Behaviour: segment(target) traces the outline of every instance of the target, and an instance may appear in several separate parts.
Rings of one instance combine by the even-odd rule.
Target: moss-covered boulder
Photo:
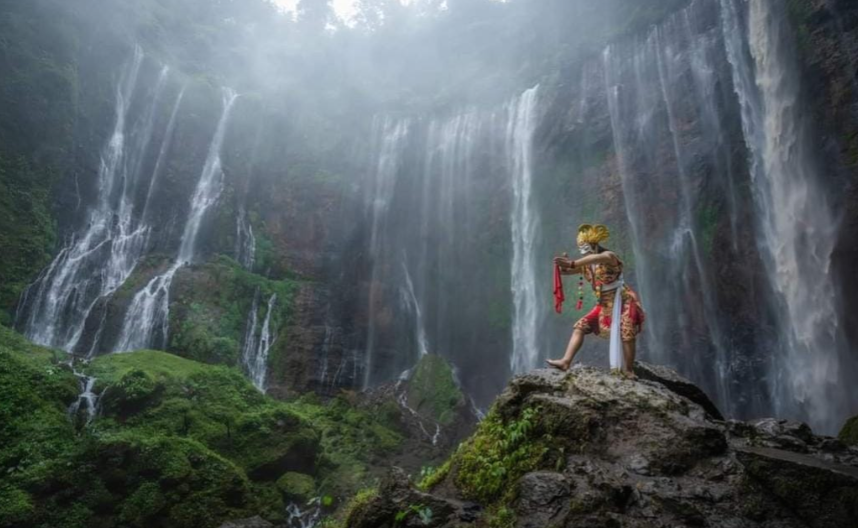
[[[465,398],[454,377],[451,365],[439,355],[429,354],[422,356],[412,373],[408,381],[407,397],[409,405],[419,413],[437,422],[443,426],[451,424],[455,420],[457,409],[465,404]]]
[[[850,418],[846,423],[845,423],[838,436],[839,440],[845,444],[858,446],[858,416]]]
[[[472,436],[460,445],[446,463],[416,484],[392,473],[373,497],[356,503],[345,520],[347,526],[530,527],[559,526],[753,526],[763,520],[777,526],[837,527],[851,525],[858,514],[858,458],[853,450],[830,438],[816,436],[803,424],[768,419],[750,423],[717,421],[704,407],[659,382],[626,380],[595,368],[577,367],[564,374],[555,370],[537,370],[513,379]],[[815,490],[805,490],[809,482]]]
[[[287,472],[280,477],[277,481],[277,487],[285,497],[289,500],[301,503],[305,503],[315,495],[316,484],[313,477],[306,474],[294,472]]]
[[[237,365],[240,359],[240,348],[247,330],[248,314],[252,311],[256,297],[258,326],[267,317],[267,300],[277,294],[270,323],[272,331],[278,335],[284,345],[289,339],[279,331],[289,316],[296,283],[290,280],[271,280],[248,271],[235,261],[225,256],[220,256],[205,264],[182,268],[176,275],[173,287],[170,311],[170,340],[168,350],[189,359],[212,364]]]
[[[157,405],[164,389],[164,384],[144,370],[134,369],[125,373],[116,383],[112,384],[110,392],[105,392],[102,401],[102,407],[110,414],[114,414],[120,417],[131,415],[141,411],[145,408]]]
[[[325,403],[312,396],[293,402],[276,401],[263,395],[234,368],[203,364],[163,352],[143,351],[99,357],[86,366],[77,365],[96,380],[94,392],[99,396],[99,412],[86,428],[77,431],[66,412],[80,391],[78,379],[64,362],[69,358],[63,353],[34,346],[10,330],[0,327],[0,475],[0,528],[165,527],[214,527],[230,520],[260,515],[273,523],[285,521],[285,501],[298,501],[322,494],[330,507],[375,481],[388,454],[400,447],[400,436],[371,415],[341,398]]]

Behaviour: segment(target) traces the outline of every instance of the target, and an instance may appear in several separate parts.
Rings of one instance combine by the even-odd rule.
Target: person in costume
[[[609,355],[611,370],[635,380],[634,368],[637,335],[642,331],[645,317],[638,295],[623,280],[623,262],[612,252],[600,244],[609,238],[609,230],[603,225],[584,224],[579,227],[577,237],[578,248],[583,257],[573,260],[564,255],[553,260],[561,275],[580,275],[578,309],[582,308],[584,280],[590,283],[598,301],[590,312],[577,321],[563,358],[547,361],[549,365],[564,371],[570,367],[575,356],[583,344],[585,336],[591,334],[610,340]]]

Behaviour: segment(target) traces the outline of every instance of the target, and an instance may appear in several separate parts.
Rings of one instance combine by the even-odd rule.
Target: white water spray
[[[257,339],[256,332],[258,317],[258,291],[254,298],[252,309],[249,317],[242,354],[241,363],[250,380],[258,390],[265,392],[267,385],[267,365],[270,349],[276,339],[271,327],[271,320],[277,298],[277,294],[272,294],[267,304],[267,312]]]
[[[724,38],[733,72],[734,88],[741,105],[744,136],[751,155],[750,163],[759,222],[760,243],[770,283],[781,299],[783,344],[770,365],[775,377],[771,395],[778,415],[800,418],[827,432],[834,432],[846,414],[857,403],[853,392],[842,389],[850,383],[840,359],[843,340],[835,306],[836,292],[830,267],[838,223],[819,184],[822,178],[810,147],[812,143],[800,99],[801,86],[793,39],[783,3],[770,0],[721,0]]]
[[[134,198],[144,159],[152,137],[156,113],[170,71],[164,66],[140,122],[129,125],[129,109],[138,86],[138,79],[144,56],[142,50],[137,47],[117,86],[116,93],[114,128],[102,155],[98,175],[98,198],[88,213],[86,230],[74,236],[22,298],[27,314],[24,331],[28,338],[41,345],[57,347],[72,352],[78,347],[86,322],[98,300],[112,294],[132,273],[148,241],[149,228],[134,215]],[[88,351],[93,352],[98,344],[93,342]]]
[[[175,274],[180,267],[193,261],[195,254],[196,241],[202,221],[211,207],[217,202],[223,187],[223,175],[220,153],[231,111],[238,96],[234,91],[225,89],[223,95],[223,110],[210,146],[206,161],[191,201],[191,210],[182,235],[178,256],[168,270],[150,280],[148,284],[135,295],[126,313],[118,342],[114,349],[115,353],[152,347],[159,338],[164,349],[168,343],[169,305],[169,292]]]
[[[532,163],[533,135],[537,122],[536,113],[538,86],[526,91],[508,106],[507,135],[506,139],[509,166],[512,178],[513,197],[511,221],[513,253],[511,279],[514,313],[512,329],[513,337],[513,349],[510,366],[513,373],[518,374],[535,367],[539,358],[538,337],[541,309],[537,292],[535,252],[539,221],[532,194]]]

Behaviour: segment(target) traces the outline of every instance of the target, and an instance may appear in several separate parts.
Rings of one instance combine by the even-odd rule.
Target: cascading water
[[[246,324],[245,335],[242,347],[241,361],[246,373],[250,373],[250,366],[253,362],[252,359],[256,353],[258,341],[257,337],[259,304],[260,298],[260,293],[258,287],[255,291],[251,307]]]
[[[268,299],[266,315],[258,336],[256,338],[256,329],[258,318],[258,291],[254,298],[254,302],[249,318],[241,360],[242,365],[249,378],[259,391],[265,392],[267,381],[267,365],[270,349],[276,338],[271,329],[271,318],[277,298],[275,293]]]
[[[846,357],[836,307],[837,294],[830,268],[838,224],[822,188],[819,170],[811,148],[813,144],[800,98],[801,86],[791,30],[783,3],[769,0],[721,0],[721,17],[725,42],[733,73],[733,85],[741,105],[743,130],[749,151],[760,242],[770,283],[779,296],[783,342],[771,363],[773,383],[772,396],[778,415],[802,418],[825,431],[835,431],[843,417],[858,404],[854,391],[842,390],[851,383],[842,357]]]
[[[511,273],[514,316],[512,324],[513,346],[510,367],[513,373],[521,373],[535,367],[539,356],[538,339],[539,327],[543,313],[537,292],[537,277],[535,255],[539,225],[538,215],[534,202],[532,186],[532,163],[533,135],[537,122],[536,110],[538,86],[526,91],[508,106],[507,133],[507,148],[509,168],[512,178],[513,198],[511,216],[513,255]]]
[[[202,172],[191,201],[191,209],[182,234],[179,251],[176,259],[167,271],[151,279],[147,285],[135,295],[125,315],[121,332],[114,351],[120,352],[152,347],[158,343],[164,349],[168,341],[169,307],[169,293],[175,273],[184,265],[193,262],[199,229],[208,210],[217,202],[223,187],[223,176],[220,153],[231,111],[238,96],[233,90],[225,89],[223,95],[223,111],[214,134]]]
[[[405,277],[406,285],[403,294],[403,305],[411,307],[414,313],[415,325],[415,335],[418,346],[419,356],[421,357],[429,353],[429,347],[425,329],[425,325],[422,311],[418,300],[415,293],[414,287],[407,264],[403,260],[403,272]]]
[[[88,425],[95,418],[98,408],[98,395],[93,392],[94,387],[97,379],[86,375],[76,369],[72,359],[69,363],[79,384],[79,396],[70,406],[68,410],[69,417],[74,421],[77,420],[78,416],[82,411],[85,412],[85,420],[83,425]]]
[[[158,185],[165,161],[169,152],[175,130],[177,118],[185,93],[186,87],[183,87],[179,92],[172,110],[158,156],[153,170],[148,189],[143,212],[141,216],[142,222],[147,223],[150,221],[151,207],[153,195]]]
[[[732,355],[715,296],[712,274],[707,265],[710,246],[707,212],[705,175],[700,167],[711,166],[725,188],[727,214],[731,219],[731,229],[736,230],[735,194],[721,119],[715,106],[714,77],[719,72],[720,31],[713,23],[716,7],[709,1],[696,1],[652,30],[644,41],[610,47],[602,54],[607,96],[626,207],[626,213],[635,238],[636,274],[645,306],[654,313],[645,336],[651,352],[661,363],[673,363],[680,351],[710,347],[712,353],[685,355],[681,367],[696,380],[712,380],[706,385],[725,409],[736,403],[730,396],[729,377]],[[660,151],[659,145],[670,145],[670,154]]]
[[[89,211],[86,230],[76,234],[22,297],[23,310],[28,314],[24,323],[24,333],[35,343],[60,348],[70,352],[77,350],[86,322],[98,300],[112,294],[132,273],[147,244],[149,228],[135,216],[135,199],[145,157],[153,134],[156,113],[170,71],[164,66],[140,121],[129,125],[129,110],[138,88],[138,79],[144,58],[142,50],[137,47],[116,88],[115,119],[113,131],[102,155],[98,175],[98,194],[96,202]],[[94,342],[83,354],[92,353],[98,344]]]
[[[368,191],[368,204],[371,227],[369,250],[373,263],[369,297],[369,317],[366,351],[364,365],[364,388],[371,386],[373,363],[377,345],[377,322],[376,309],[381,303],[382,287],[380,281],[385,274],[384,257],[390,250],[387,234],[384,228],[392,201],[404,143],[408,136],[409,122],[405,120],[396,121],[387,119],[374,122],[375,136],[381,138],[374,172]]]
[[[285,526],[288,528],[314,528],[319,525],[321,518],[321,499],[317,497],[310,500],[303,508],[294,502],[288,504],[286,508],[287,517]]]
[[[243,206],[239,208],[236,221],[236,242],[235,249],[236,259],[245,269],[252,270],[255,261],[256,239],[245,208]]]

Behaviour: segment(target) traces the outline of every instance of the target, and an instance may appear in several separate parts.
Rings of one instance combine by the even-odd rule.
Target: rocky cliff
[[[858,450],[831,437],[817,436],[805,424],[783,420],[723,421],[703,392],[667,369],[639,366],[640,382],[620,379],[595,368],[577,367],[566,373],[542,369],[514,378],[478,429],[435,474],[414,486],[401,470],[393,469],[377,491],[360,496],[352,505],[343,525],[353,528],[405,526],[459,527],[470,526],[511,527],[665,527],[688,526],[729,527],[852,527],[858,524]]]

